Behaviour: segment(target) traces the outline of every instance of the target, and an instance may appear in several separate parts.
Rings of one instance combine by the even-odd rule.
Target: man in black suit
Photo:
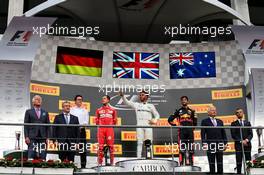
[[[203,120],[202,121],[201,126],[210,126],[213,128],[205,128],[201,129],[201,134],[202,142],[204,146],[203,148],[207,150],[207,154],[209,165],[210,170],[210,174],[215,174],[215,159],[217,162],[217,174],[222,174],[223,172],[223,152],[227,147],[227,139],[225,131],[225,129],[221,128],[215,128],[213,127],[219,126],[223,126],[223,122],[219,119],[214,118],[217,114],[216,108],[213,106],[208,108],[208,113],[209,117]]]
[[[242,160],[243,155],[242,150],[242,145],[243,145],[245,157],[245,161],[247,161],[251,160],[251,142],[250,142],[253,137],[253,133],[251,128],[246,128],[241,130],[242,132],[242,136],[239,128],[232,128],[231,131],[231,135],[235,142],[236,157],[237,169],[237,174],[241,174]],[[235,110],[237,111],[236,112],[237,120],[231,123],[231,126],[238,126],[236,127],[245,126],[251,126],[250,122],[245,120],[244,119],[243,121],[244,113],[243,109],[239,108]]]
[[[25,126],[24,129],[25,141],[28,146],[28,157],[29,159],[33,159],[40,158],[44,160],[46,159],[46,149],[47,139],[49,136],[49,127],[47,126],[41,126],[35,125],[37,126]],[[42,99],[40,95],[35,95],[32,100],[33,107],[30,109],[26,110],[24,119],[24,123],[47,124],[49,124],[49,115],[45,110],[41,108],[42,103]]]
[[[54,139],[56,139],[58,143],[59,158],[62,162],[66,160],[74,162],[74,158],[75,154],[78,149],[79,137],[80,132],[79,131],[79,127],[75,126],[54,126],[54,131],[53,129],[54,135]],[[70,102],[66,101],[62,103],[62,113],[56,116],[55,115],[54,124],[68,124],[66,125],[73,124],[79,124],[78,117],[75,116],[70,114]]]

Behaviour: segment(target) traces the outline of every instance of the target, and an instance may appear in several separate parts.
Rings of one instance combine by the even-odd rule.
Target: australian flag
[[[131,52],[114,52],[113,55],[113,77],[116,78],[122,78],[143,79],[158,79],[159,77],[159,54],[157,53],[151,53]]]
[[[215,56],[215,52],[183,52],[179,53],[170,53],[169,57],[170,67],[170,78],[173,79],[195,78],[203,78],[216,77],[216,69]]]

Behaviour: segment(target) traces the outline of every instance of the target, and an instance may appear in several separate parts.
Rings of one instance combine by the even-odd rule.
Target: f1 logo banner
[[[242,49],[244,54],[250,54],[259,55],[263,55],[264,53],[264,27],[262,26],[232,26],[232,30],[234,34],[236,39],[239,43]]]
[[[264,54],[264,27],[262,26],[232,26],[232,30],[235,36],[235,37],[239,44],[244,54],[246,61],[246,68],[263,68],[264,66],[264,62],[263,58]]]
[[[27,46],[29,42],[32,35],[32,31],[17,31],[10,40],[7,45],[10,46]]]
[[[246,54],[264,54],[264,39],[254,39],[250,46],[249,47],[246,52]]]
[[[0,43],[0,60],[13,61],[33,61],[34,58],[36,54],[36,52],[40,44],[41,39],[40,36],[34,33],[34,28],[38,27],[47,26],[47,24],[52,25],[56,19],[56,18],[33,17],[14,17],[7,28],[4,34]]]

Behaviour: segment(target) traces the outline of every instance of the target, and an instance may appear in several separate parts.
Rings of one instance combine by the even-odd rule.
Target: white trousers
[[[141,158],[142,156],[142,152],[143,142],[148,139],[152,141],[153,139],[153,133],[152,128],[137,128],[137,158]],[[152,150],[152,145],[151,148]]]

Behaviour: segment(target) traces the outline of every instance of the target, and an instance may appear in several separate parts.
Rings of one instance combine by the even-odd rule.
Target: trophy
[[[146,152],[146,159],[152,159],[152,153],[151,144],[152,146],[151,140],[148,139],[144,141],[145,148]]]
[[[103,150],[104,154],[105,162],[105,166],[109,166],[112,164],[108,163],[108,161],[110,157],[110,150],[109,146],[104,146]]]
[[[262,134],[262,129],[257,129],[256,132],[257,132],[258,140],[258,153],[261,153],[264,148],[263,143],[264,145],[263,132]],[[262,136],[262,141],[261,139]]]
[[[15,150],[20,150],[20,141],[21,131],[16,131],[15,133],[16,137]]]

